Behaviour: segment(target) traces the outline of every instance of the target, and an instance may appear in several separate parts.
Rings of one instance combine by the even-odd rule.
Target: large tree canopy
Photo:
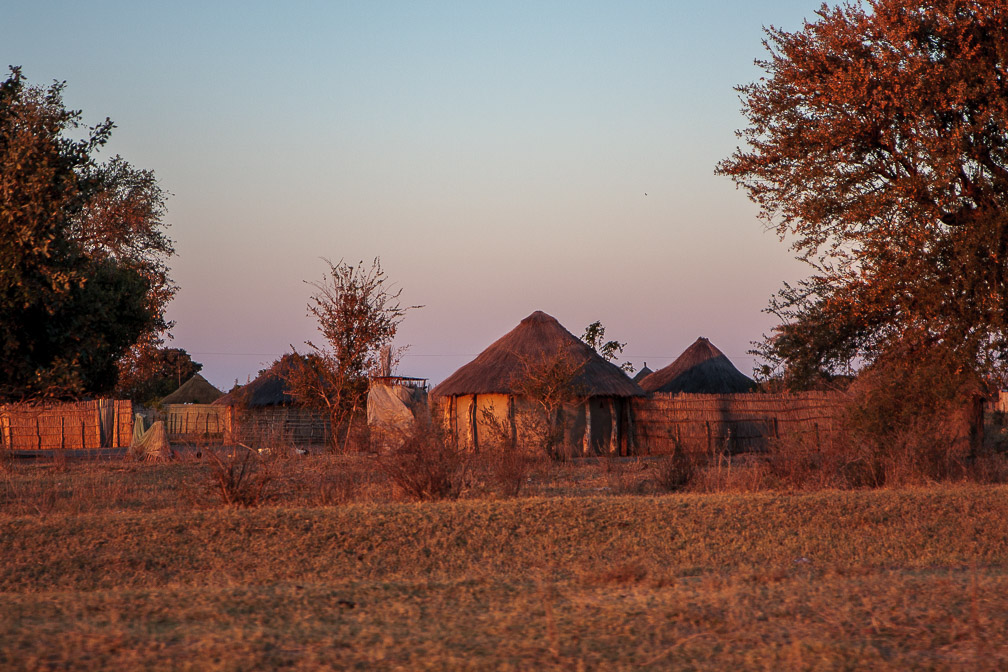
[[[767,76],[739,89],[749,126],[738,134],[747,144],[717,166],[719,173],[732,177],[760,207],[760,216],[815,269],[810,279],[784,288],[770,306],[783,322],[761,348],[770,372],[780,369],[800,379],[874,361],[897,346],[912,352],[943,351],[942,358],[968,370],[1001,371],[1005,354],[1008,256],[1008,10],[1000,0],[939,0],[922,4],[903,0],[872,0],[830,8],[825,5],[797,32],[767,29],[768,60],[756,61]]]
[[[106,143],[114,125],[108,119],[92,128],[82,128],[80,112],[64,108],[61,82],[44,89],[28,85],[18,68],[12,68],[9,78],[0,84],[0,364],[0,398],[102,394],[112,390],[118,376],[117,363],[129,349],[144,343],[156,343],[168,325],[163,310],[175,291],[165,261],[174,252],[162,223],[165,195],[150,172],[137,170],[119,157],[98,164],[93,155]]]

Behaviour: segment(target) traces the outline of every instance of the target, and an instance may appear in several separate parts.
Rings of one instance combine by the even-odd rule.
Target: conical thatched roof
[[[175,391],[161,399],[161,404],[184,404],[188,403],[201,404],[209,404],[222,397],[224,393],[216,388],[203,377],[197,373],[183,384]]]
[[[449,396],[469,394],[515,394],[522,374],[531,363],[542,362],[553,356],[564,356],[585,363],[572,382],[578,391],[586,396],[611,396],[616,397],[643,396],[643,391],[617,367],[597,354],[586,344],[569,332],[553,317],[541,311],[536,311],[520,322],[518,326],[488,347],[472,361],[459,369],[431,391],[431,396]]]
[[[267,369],[263,371],[251,382],[223,396],[214,403],[231,406],[261,407],[270,406],[291,405],[295,399],[289,394],[289,388],[287,380],[297,362],[295,358],[300,355],[288,354],[276,361]]]
[[[642,368],[634,375],[632,379],[634,382],[639,384],[642,380],[653,372],[646,364],[646,361]]]
[[[755,383],[737,369],[723,353],[705,338],[700,337],[670,365],[653,373],[640,381],[640,386],[647,392],[684,393],[705,393],[718,394],[748,392],[754,389]]]

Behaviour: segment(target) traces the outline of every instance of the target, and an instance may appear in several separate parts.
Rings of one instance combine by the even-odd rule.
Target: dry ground
[[[286,463],[272,505],[246,509],[221,507],[211,492],[206,464],[134,465],[8,465],[0,474],[0,669],[543,669],[1006,669],[1008,663],[1008,487],[951,485],[901,490],[644,495],[653,479],[647,465],[583,465],[535,470],[522,498],[500,498],[475,483],[467,500],[435,503],[406,503],[366,469],[368,462],[318,458]]]

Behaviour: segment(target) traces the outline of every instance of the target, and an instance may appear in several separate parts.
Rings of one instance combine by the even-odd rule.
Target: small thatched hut
[[[690,346],[671,364],[651,374],[639,381],[640,387],[648,393],[692,393],[723,394],[749,392],[755,390],[755,383],[736,368],[727,357],[706,338],[700,337]]]
[[[643,367],[634,375],[632,379],[634,382],[639,384],[641,381],[653,372],[647,365],[644,361]]]
[[[225,394],[209,383],[203,376],[197,373],[172,393],[161,399],[161,405],[176,404],[210,404]]]
[[[299,365],[297,354],[286,354],[257,376],[254,380],[219,398],[213,405],[225,405],[232,408],[231,434],[226,440],[241,441],[269,441],[282,443],[323,445],[329,442],[332,435],[331,423],[327,415],[299,406],[290,392],[289,380],[293,374],[294,368]]]
[[[548,314],[536,311],[523,320],[518,326],[488,347],[471,362],[458,370],[431,391],[437,411],[458,443],[477,449],[492,437],[499,437],[503,428],[517,444],[522,444],[523,432],[532,431],[521,420],[524,412],[534,408],[538,401],[528,395],[534,385],[529,384],[541,364],[551,365],[562,359],[571,361],[569,386],[578,401],[566,402],[559,410],[555,421],[562,428],[564,448],[572,455],[615,454],[630,454],[633,442],[630,398],[643,395],[643,391],[617,367],[601,357]]]
[[[216,400],[215,404],[231,406],[241,406],[249,408],[288,406],[294,403],[294,397],[290,394],[288,381],[298,363],[297,359],[298,355],[292,354],[286,354],[276,361],[268,368],[260,372],[256,378],[245,385],[241,386]]]

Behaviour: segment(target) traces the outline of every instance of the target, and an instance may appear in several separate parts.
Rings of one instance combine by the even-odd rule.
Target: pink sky
[[[774,324],[762,310],[781,283],[806,273],[728,180],[713,176],[714,164],[733,150],[741,120],[735,86],[759,76],[752,59],[762,57],[761,24],[795,28],[820,5],[810,0],[758,2],[510,3],[495,7],[464,3],[213,3],[107,3],[96,8],[76,3],[25,3],[8,10],[0,31],[0,53],[6,63],[21,65],[32,83],[67,80],[66,100],[92,124],[108,116],[118,123],[108,150],[155,172],[171,196],[167,220],[179,253],[171,265],[181,289],[168,314],[177,322],[171,345],[189,350],[219,388],[242,382],[285,352],[317,334],[305,311],[310,281],[322,277],[322,256],[354,262],[380,255],[387,275],[402,287],[404,303],[425,305],[404,320],[398,344],[411,346],[399,372],[440,381],[536,309],[547,311],[578,336],[591,321],[602,320],[608,336],[628,343],[624,355],[637,366],[664,367],[700,335],[708,337],[748,374],[752,369],[749,346]]]

